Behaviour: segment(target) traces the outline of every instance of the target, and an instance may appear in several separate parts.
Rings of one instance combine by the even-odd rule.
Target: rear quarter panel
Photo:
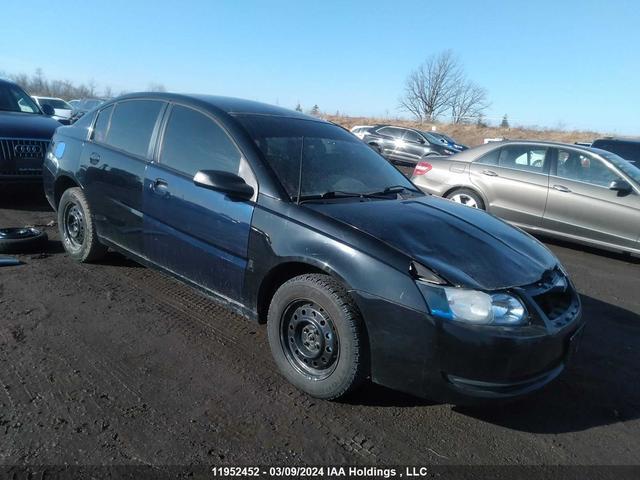
[[[459,187],[469,186],[469,164],[466,162],[461,162],[453,160],[449,157],[430,157],[424,161],[432,166],[431,170],[422,175],[413,175],[411,179],[413,183],[425,192],[438,196],[442,196],[452,188]]]

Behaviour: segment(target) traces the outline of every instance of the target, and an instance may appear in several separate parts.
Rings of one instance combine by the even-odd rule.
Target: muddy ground
[[[588,325],[580,351],[564,376],[545,391],[506,407],[478,410],[440,405],[371,385],[340,404],[314,400],[293,389],[276,371],[268,349],[265,327],[235,316],[193,290],[164,275],[138,265],[113,252],[102,263],[87,265],[75,264],[63,253],[55,226],[45,226],[55,218],[38,190],[25,194],[12,193],[0,202],[0,226],[43,225],[51,238],[45,255],[21,255],[22,265],[0,268],[0,464],[240,464],[640,464],[640,261],[567,244],[549,243],[572,275],[582,296]]]

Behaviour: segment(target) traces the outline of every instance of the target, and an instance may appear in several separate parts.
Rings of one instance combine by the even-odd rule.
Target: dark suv
[[[41,179],[44,156],[53,133],[61,124],[48,116],[54,115],[54,109],[49,105],[38,106],[34,100],[16,84],[0,79],[0,184],[30,181],[37,181]]]
[[[458,152],[454,149],[447,146],[439,139],[426,132],[415,129],[386,125],[379,125],[365,133],[362,140],[381,154],[393,164],[399,167],[401,171],[407,170],[409,174],[419,161],[428,156],[439,155],[450,155]]]
[[[605,138],[594,140],[590,147],[596,148],[608,151],[616,154],[640,167],[640,139]]]
[[[537,240],[487,213],[423,193],[378,154],[340,126],[292,111],[249,101],[210,96],[146,93],[127,95],[106,103],[71,126],[58,128],[45,163],[44,185],[47,198],[57,212],[62,242],[70,258],[83,262],[99,259],[109,247],[185,281],[247,317],[267,323],[269,343],[277,366],[285,377],[302,390],[322,399],[341,397],[368,378],[386,386],[442,400],[463,403],[524,395],[556,379],[577,345],[582,327],[580,299],[558,260]]]

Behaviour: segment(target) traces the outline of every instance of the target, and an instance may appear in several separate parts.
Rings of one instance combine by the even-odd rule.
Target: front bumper
[[[510,327],[473,326],[437,318],[426,312],[418,312],[360,292],[353,292],[367,326],[371,353],[371,375],[373,381],[385,386],[439,402],[470,405],[515,398],[526,395],[543,387],[558,377],[564,370],[578,346],[583,328],[580,299],[571,286],[570,301],[563,313],[553,315],[538,306],[535,299],[541,295],[539,291],[530,289],[520,293],[527,303],[532,320],[529,326]]]

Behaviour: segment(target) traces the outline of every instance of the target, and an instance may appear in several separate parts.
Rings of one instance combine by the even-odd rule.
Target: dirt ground
[[[374,465],[423,464],[512,465],[639,464],[640,460],[640,261],[626,257],[559,243],[548,244],[571,273],[582,296],[588,323],[580,350],[565,375],[546,390],[504,408],[466,409],[431,402],[371,385],[341,403],[317,401],[295,390],[277,373],[268,348],[265,327],[233,315],[200,294],[174,280],[113,253],[100,263],[87,265],[73,263],[63,252],[55,226],[46,227],[55,217],[38,190],[23,194],[11,193],[0,201],[0,226],[41,225],[51,237],[46,253],[20,256],[22,265],[0,268],[0,464],[182,465],[353,464]]]

